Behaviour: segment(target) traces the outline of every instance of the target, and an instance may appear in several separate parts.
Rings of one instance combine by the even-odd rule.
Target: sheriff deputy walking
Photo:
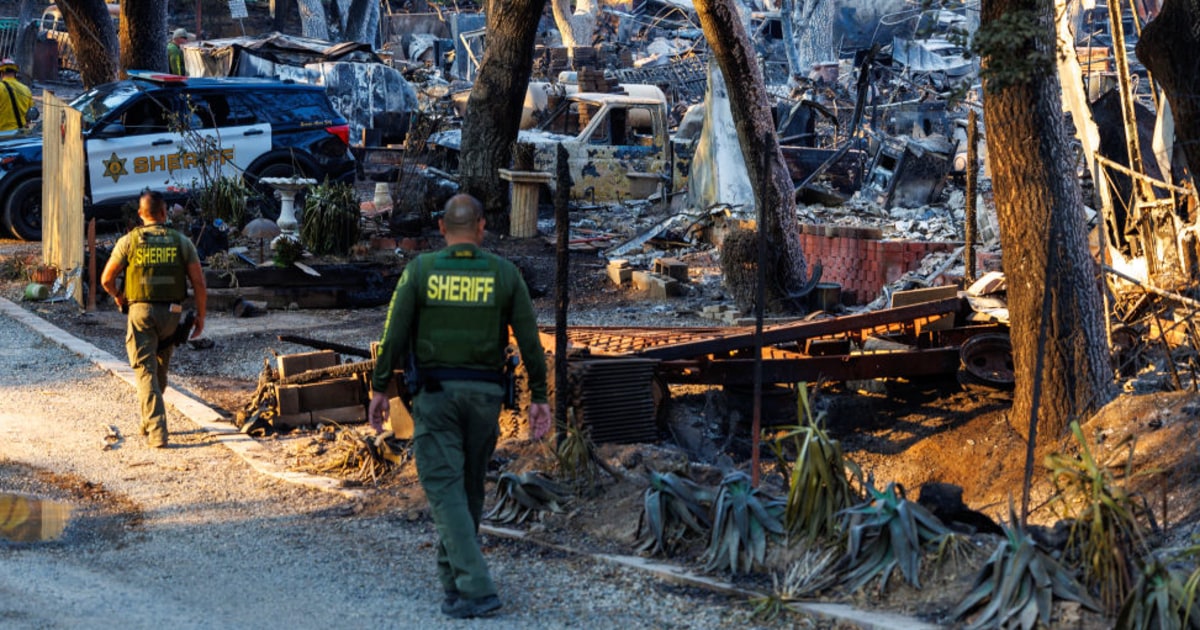
[[[539,439],[549,430],[551,415],[547,401],[546,368],[529,291],[513,263],[480,249],[485,227],[481,204],[468,194],[450,198],[438,223],[448,247],[418,257],[407,265],[393,295],[373,374],[369,421],[377,432],[390,412],[385,392],[396,368],[415,366],[413,403],[413,444],[419,479],[427,496],[439,539],[436,568],[445,594],[441,612],[453,618],[487,616],[502,606],[476,538],[483,508],[486,470],[499,434],[498,417],[503,396],[502,373],[511,325],[526,367],[532,399],[529,416],[530,438]]]
[[[206,287],[197,252],[192,242],[183,234],[166,226],[166,204],[161,192],[146,191],[139,199],[138,215],[144,224],[119,239],[103,271],[101,284],[123,311],[127,311],[127,329],[126,344],[129,361],[136,373],[138,396],[141,409],[141,431],[151,447],[162,448],[168,445],[167,419],[162,394],[167,385],[168,366],[174,347],[168,340],[176,331],[183,312],[182,303],[186,298],[190,281],[197,313],[191,338],[202,335],[206,312]],[[117,279],[123,270],[125,274],[123,293],[118,290]]]

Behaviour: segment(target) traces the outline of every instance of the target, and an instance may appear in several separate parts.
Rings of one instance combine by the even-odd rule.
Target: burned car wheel
[[[22,180],[11,189],[4,210],[4,223],[16,238],[28,241],[34,241],[42,239],[42,179],[38,175]]]

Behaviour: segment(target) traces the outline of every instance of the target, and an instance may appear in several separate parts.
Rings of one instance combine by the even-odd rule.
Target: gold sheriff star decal
[[[127,175],[128,172],[125,166],[127,158],[119,158],[114,151],[110,158],[102,161],[105,167],[104,176],[111,177],[114,183],[118,182],[119,178],[123,175]]]

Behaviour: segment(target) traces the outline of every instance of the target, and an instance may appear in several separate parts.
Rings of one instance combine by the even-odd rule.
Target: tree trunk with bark
[[[598,8],[595,0],[577,0],[574,11],[571,10],[571,0],[551,0],[554,19],[562,38],[563,45],[569,52],[578,47],[584,47],[591,46],[597,25],[597,14]]]
[[[379,0],[352,0],[349,5],[346,14],[343,40],[369,44],[374,46],[379,29],[380,13],[380,5]]]
[[[833,40],[834,2],[830,0],[786,0],[782,6],[786,8],[782,16],[786,27],[790,27],[792,35],[790,39],[785,29],[785,45],[789,48],[788,60],[792,74],[807,78],[812,71],[814,63],[836,61]]]
[[[786,306],[790,296],[807,293],[807,266],[800,244],[793,185],[781,151],[762,74],[756,62],[756,54],[733,0],[697,0],[695,7],[712,54],[725,77],[741,77],[736,83],[730,83],[729,100],[743,155],[747,156],[746,165],[759,214],[765,221],[768,257],[765,276],[767,280],[766,295],[767,305]]]
[[[1143,29],[1136,47],[1137,58],[1145,65],[1162,88],[1170,105],[1175,127],[1176,143],[1182,147],[1190,173],[1196,174],[1200,168],[1200,101],[1194,95],[1200,76],[1200,55],[1195,54],[1200,44],[1200,9],[1195,3],[1179,0],[1166,0],[1159,15]]]
[[[302,36],[329,41],[329,24],[322,0],[297,0],[301,26]]]
[[[290,17],[298,12],[298,5],[297,0],[270,0],[270,11],[272,19],[272,27],[274,31],[283,32],[287,30]]]
[[[508,185],[499,178],[498,168],[507,168],[511,162],[512,146],[517,137],[525,95],[532,70],[533,52],[538,23],[546,0],[493,0],[487,5],[486,46],[475,82],[470,94],[462,131],[460,166],[461,190],[478,198],[484,205],[489,229],[506,232],[509,222],[509,204]]]
[[[168,72],[167,39],[167,3],[162,0],[122,0],[120,7],[120,65],[123,76],[127,70],[146,70],[162,72]]]
[[[61,0],[57,3],[61,8],[76,58],[81,80],[85,89],[117,79],[119,68],[119,47],[117,35],[104,0]]]
[[[985,0],[982,6],[982,40],[994,42],[981,48],[984,67],[984,114],[1007,283],[1016,388],[1010,424],[1028,439],[1032,414],[1037,412],[1037,444],[1040,449],[1056,443],[1072,420],[1083,420],[1109,401],[1114,394],[1095,261],[1090,257],[1080,188],[1068,142],[1059,81],[1053,67],[1055,50],[1052,6],[1048,0]],[[1034,391],[1040,386],[1035,407]]]

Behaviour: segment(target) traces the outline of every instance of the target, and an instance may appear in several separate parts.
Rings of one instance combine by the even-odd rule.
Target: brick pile
[[[942,241],[884,240],[880,228],[815,224],[802,224],[800,238],[802,249],[810,266],[819,261],[823,266],[822,282],[841,284],[843,303],[849,305],[865,304],[876,298],[884,286],[898,279],[908,272],[918,269],[923,259],[932,252],[953,251],[960,243]]]

